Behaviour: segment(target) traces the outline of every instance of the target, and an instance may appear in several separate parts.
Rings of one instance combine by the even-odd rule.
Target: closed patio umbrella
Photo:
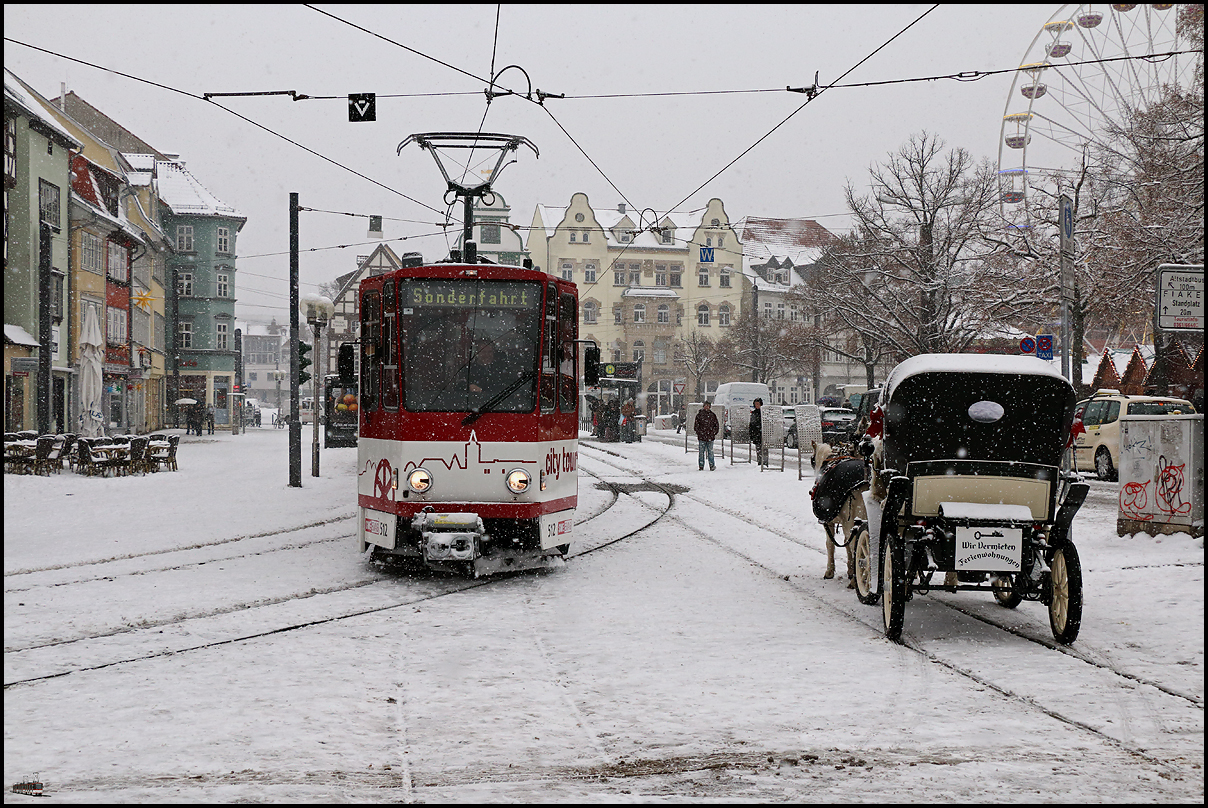
[[[102,410],[104,341],[95,306],[87,308],[81,336],[80,347],[79,380],[80,392],[79,435],[87,437],[100,437],[103,433],[104,416]]]

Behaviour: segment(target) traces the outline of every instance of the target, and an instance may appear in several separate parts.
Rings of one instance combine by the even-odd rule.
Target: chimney
[[[623,215],[626,214],[626,204],[623,202],[618,204],[618,212]]]

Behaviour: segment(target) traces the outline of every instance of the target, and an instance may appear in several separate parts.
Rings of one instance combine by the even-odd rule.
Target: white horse
[[[835,574],[835,562],[834,558],[836,545],[835,539],[837,531],[841,531],[846,543],[848,589],[855,588],[855,544],[852,540],[854,535],[854,523],[856,519],[867,521],[867,515],[862,495],[868,488],[866,484],[851,491],[847,499],[834,519],[823,524],[826,537],[827,564],[824,579],[832,579]],[[825,461],[833,455],[833,449],[828,443],[817,444],[815,455],[816,469],[821,470]]]

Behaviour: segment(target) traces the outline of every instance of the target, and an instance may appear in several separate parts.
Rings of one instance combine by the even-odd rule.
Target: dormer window
[[[661,232],[661,244],[672,244],[674,241],[674,230],[669,227],[664,227]]]

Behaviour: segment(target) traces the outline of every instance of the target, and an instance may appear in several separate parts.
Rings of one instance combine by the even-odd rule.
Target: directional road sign
[[[1158,266],[1156,303],[1157,327],[1162,330],[1203,332],[1205,327],[1204,306],[1204,274],[1203,265],[1175,265],[1166,264]]]

